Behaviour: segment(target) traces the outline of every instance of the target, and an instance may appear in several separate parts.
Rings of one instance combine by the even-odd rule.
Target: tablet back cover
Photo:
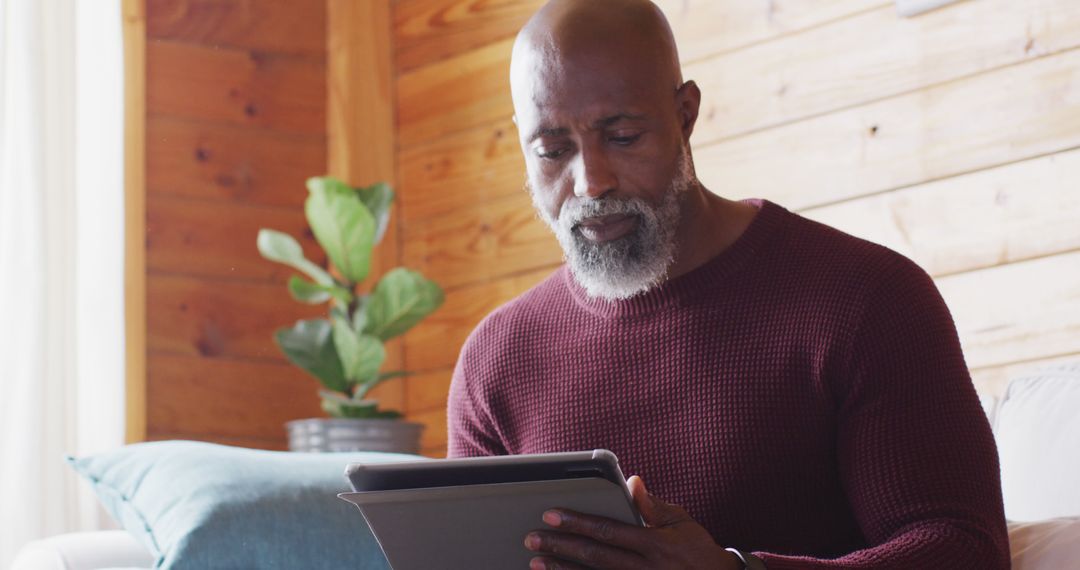
[[[600,477],[548,481],[507,483],[385,491],[342,493],[339,497],[358,506],[394,570],[439,570],[528,568],[529,560],[536,555],[524,547],[524,538],[530,530],[550,528],[540,520],[543,512],[556,506],[610,518],[641,526],[623,488]]]

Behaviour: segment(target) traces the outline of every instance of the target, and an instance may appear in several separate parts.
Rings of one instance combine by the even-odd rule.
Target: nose
[[[577,165],[575,176],[574,192],[576,196],[596,199],[616,189],[617,185],[617,177],[606,154],[601,149],[591,148],[582,148],[577,156]]]

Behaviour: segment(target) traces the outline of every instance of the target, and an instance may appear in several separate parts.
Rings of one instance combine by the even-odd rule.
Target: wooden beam
[[[364,186],[381,181],[396,186],[396,147],[391,2],[381,1],[327,0],[328,30],[327,93],[328,173],[355,186]],[[400,264],[400,239],[399,234],[400,196],[384,238],[376,248],[372,262],[370,286],[387,271]],[[402,409],[405,403],[405,381],[393,381],[379,386],[370,395],[387,407]],[[400,339],[387,344],[388,353],[384,370],[402,369],[404,361]]]
[[[122,22],[124,53],[124,162],[125,190],[124,206],[125,242],[124,252],[125,390],[125,441],[133,443],[145,440],[147,427],[146,376],[146,258],[144,242],[145,230],[145,203],[146,153],[145,148],[146,94],[146,19],[145,0],[122,0]]]

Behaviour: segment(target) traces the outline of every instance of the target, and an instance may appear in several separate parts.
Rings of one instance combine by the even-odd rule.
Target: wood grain
[[[508,82],[510,56],[513,40],[508,39],[453,57],[439,63],[401,74],[397,81],[396,101],[399,144],[402,148],[476,126],[510,118],[513,114]]]
[[[894,6],[888,6],[802,33],[791,35],[687,66],[685,76],[698,81],[703,93],[701,116],[694,133],[698,145],[927,87],[1080,46],[1080,3],[1064,3],[1059,0],[983,0],[962,3],[915,18],[897,18]]]
[[[267,281],[284,287],[289,277],[300,272],[263,259],[256,249],[256,237],[260,229],[266,228],[284,232],[299,240],[307,258],[325,267],[327,258],[314,239],[301,208],[272,208],[224,203],[217,204],[182,198],[150,196],[147,203],[147,222],[146,245],[149,256],[148,268],[151,272],[234,279]]]
[[[452,368],[467,337],[479,322],[492,311],[535,285],[551,274],[554,268],[549,266],[538,270],[448,291],[444,306],[420,324],[405,337],[407,356],[406,364],[410,370],[423,371],[435,371]],[[411,378],[409,383],[410,402],[414,385],[425,385]],[[421,408],[427,404],[416,404]]]
[[[423,423],[426,427],[421,436],[421,449],[423,454],[429,455],[431,451],[437,450],[441,448],[445,448],[448,440],[447,436],[446,413],[445,409],[438,409],[408,414],[408,420]]]
[[[522,25],[544,4],[544,0],[398,0],[394,5],[394,25],[395,67],[400,71],[404,72],[466,52],[494,42],[515,36]]]
[[[125,443],[137,443],[147,438],[147,364],[146,359],[147,335],[145,223],[147,170],[146,71],[146,23],[145,4],[143,0],[123,0],[121,4],[124,70],[124,143],[124,279]]]
[[[709,188],[730,198],[765,197],[793,209],[802,209],[908,186],[1073,148],[1080,146],[1080,49],[932,88],[695,149],[698,174]]]
[[[699,0],[654,0],[669,20],[679,48],[681,61],[690,62],[745,46],[766,41],[884,6],[893,6],[893,3],[880,0],[757,0],[735,1]]]
[[[1061,355],[1080,353],[1080,251],[1076,251],[942,278],[937,283],[953,314],[963,346],[968,367],[977,369],[1035,360]]]
[[[525,168],[516,128],[511,121],[499,122],[494,128],[472,129],[440,138],[428,144],[409,145],[402,148],[399,155],[400,182],[404,191],[401,197],[401,216],[406,224],[443,215],[458,209],[470,209],[479,204],[524,191]]]
[[[447,397],[452,376],[452,368],[421,373],[409,378],[406,393],[406,406],[410,413],[418,413],[435,409],[445,409],[447,402]]]
[[[201,437],[269,438],[285,439],[284,423],[290,420],[324,416],[317,393],[319,382],[292,365],[283,363],[242,361],[230,359],[168,354],[151,354],[150,359],[151,378],[148,399],[151,422],[158,431]]]
[[[915,261],[932,275],[940,276],[990,267],[1080,249],[1080,190],[1080,150],[1073,150],[922,185],[800,212],[805,216],[893,249]]]
[[[287,132],[324,135],[326,127],[326,73],[325,58],[297,56],[216,48],[154,39],[147,44],[147,57],[152,64],[147,67],[147,107],[150,114],[201,119],[243,126],[269,128]]]
[[[237,203],[292,207],[300,211],[308,194],[305,184],[307,178],[323,174],[327,167],[327,144],[324,136],[281,133],[276,131],[164,116],[151,116],[147,121],[147,191],[154,196],[180,196]]]
[[[229,357],[267,361],[284,362],[284,357],[272,340],[273,331],[280,327],[291,326],[297,319],[324,317],[323,307],[302,305],[292,300],[283,285],[253,282],[236,282],[179,275],[151,274],[148,279],[148,347],[151,354],[159,352],[209,357]]]
[[[731,198],[766,197],[793,209],[804,209],[983,169],[1080,146],[1080,83],[1077,72],[1080,54],[1075,50],[932,88],[709,145],[695,145],[696,168],[703,181],[716,192]],[[472,209],[472,197],[488,200],[520,193],[524,174],[507,135],[517,132],[508,120],[402,151],[402,180],[407,181],[406,217],[453,216],[457,209]]]
[[[448,25],[463,37],[484,38],[483,42],[464,41],[473,47],[467,51],[457,51],[462,42],[456,40],[437,63],[403,71],[397,82],[397,103],[401,143],[405,147],[420,141],[433,139],[478,125],[510,118],[513,113],[509,87],[510,57],[514,33],[508,29],[523,20],[527,2],[500,3],[492,34],[506,39],[489,38],[486,31],[468,30],[471,24],[485,21],[487,7],[475,9],[475,0],[470,2],[443,0],[405,3],[395,15],[396,20],[412,30],[408,35],[420,37],[423,23],[430,27],[439,27],[449,18],[462,23]],[[674,23],[677,40],[691,58],[700,57],[711,50],[730,48],[743,43],[781,36],[788,32],[886,4],[880,0],[834,0],[814,2],[807,0],[786,0],[743,2],[672,1],[663,2],[663,7]],[[442,41],[436,30],[422,37],[423,52],[430,52],[429,46]],[[741,30],[733,35],[724,35],[723,29]],[[401,38],[404,30],[399,26],[395,36]]]
[[[562,260],[562,251],[547,226],[536,217],[529,196],[523,191],[517,195],[478,204],[470,210],[456,211],[454,215],[435,218],[407,226],[404,230],[403,256],[405,265],[419,270],[445,288],[451,288],[556,264]]]
[[[259,0],[255,3],[251,0],[147,0],[147,37],[154,39],[166,39],[217,47],[239,48],[280,53],[296,53],[320,56],[325,54],[327,17],[325,3],[321,0]]]

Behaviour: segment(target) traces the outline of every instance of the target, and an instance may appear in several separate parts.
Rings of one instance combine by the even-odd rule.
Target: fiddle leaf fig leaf
[[[339,180],[327,177],[313,177],[306,182],[310,193],[304,205],[307,219],[318,242],[326,252],[331,261],[345,279],[352,283],[362,282],[369,272],[371,255],[375,239],[376,221],[353,189]]]
[[[306,281],[299,277],[294,275],[290,279],[288,283],[288,289],[293,298],[298,301],[310,304],[319,304],[327,301],[333,298],[346,305],[352,301],[352,295],[348,290],[336,285],[323,285]]]
[[[261,229],[257,237],[257,248],[261,255],[266,259],[287,265],[304,273],[318,283],[324,285],[334,284],[331,276],[326,270],[305,258],[303,251],[298,241],[289,235],[275,230]]]
[[[334,317],[333,322],[333,340],[345,371],[346,376],[351,383],[365,384],[378,376],[378,371],[386,357],[385,349],[381,341],[373,336],[356,333],[346,318]]]
[[[277,329],[274,336],[275,341],[290,361],[316,378],[329,390],[345,392],[348,388],[348,383],[333,341],[330,323],[322,319],[298,321],[293,327]]]
[[[371,294],[367,304],[367,320],[365,332],[384,341],[405,332],[435,310],[443,303],[444,293],[437,284],[415,271],[399,267],[390,271],[382,277]]]
[[[359,334],[363,332],[366,326],[367,320],[367,302],[370,296],[366,295],[357,296],[356,302],[356,306],[351,318],[353,329]]]
[[[367,400],[359,398],[349,398],[341,394],[325,391],[320,391],[320,396],[322,400],[321,406],[323,410],[333,417],[342,418],[367,419],[390,419],[402,417],[400,413],[395,411],[384,411],[378,410],[378,402],[374,400]]]
[[[361,200],[372,215],[376,223],[375,243],[380,243],[384,237],[390,218],[390,209],[395,196],[393,191],[387,183],[381,182],[366,188],[358,188],[357,192]]]

